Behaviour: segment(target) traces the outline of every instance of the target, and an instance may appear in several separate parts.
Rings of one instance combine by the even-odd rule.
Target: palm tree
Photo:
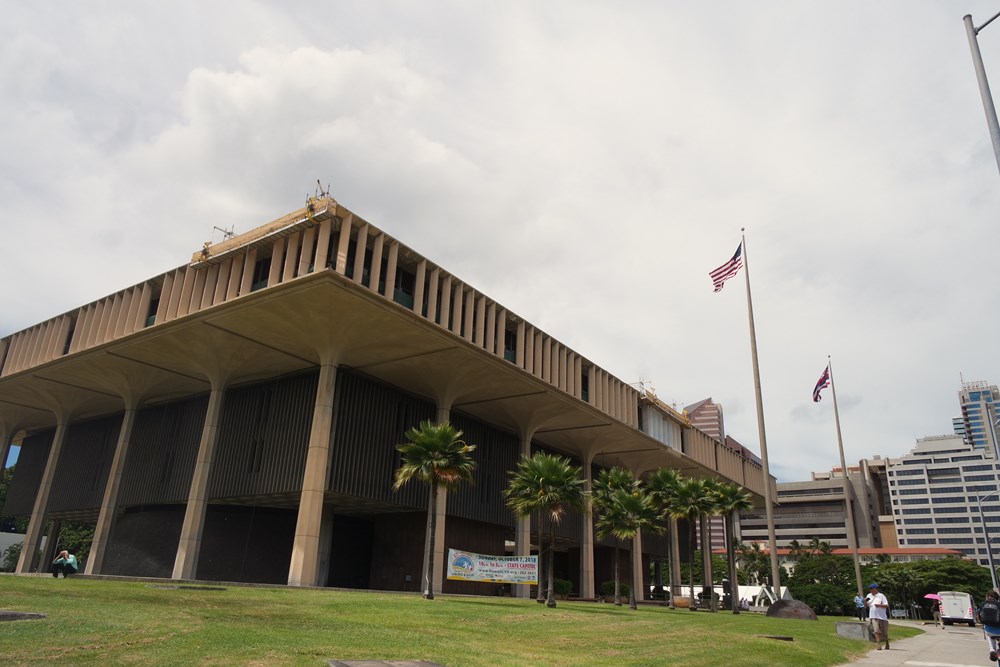
[[[717,612],[716,597],[714,593],[714,577],[712,557],[712,530],[709,518],[720,514],[720,510],[717,498],[717,490],[720,482],[712,478],[704,478],[704,491],[708,497],[699,518],[701,533],[701,541],[702,547],[701,552],[703,561],[702,584],[703,592],[706,588],[711,592],[709,596],[711,613]]]
[[[678,483],[668,511],[675,518],[687,520],[689,527],[689,577],[691,609],[695,609],[694,576],[695,552],[695,526],[699,517],[703,514],[711,510],[713,503],[712,497],[706,490],[705,480],[685,478]]]
[[[735,514],[741,511],[748,511],[754,507],[750,494],[737,484],[729,483],[722,483],[717,485],[716,492],[716,501],[719,509],[725,521],[725,536],[727,560],[729,573],[731,606],[734,614],[739,614],[738,593],[739,589],[736,568],[735,545]]]
[[[638,482],[629,470],[617,466],[610,469],[602,469],[593,484],[593,503],[595,512],[599,515],[598,524],[599,531],[598,535],[601,540],[611,535],[615,537],[614,574],[614,602],[615,606],[621,606],[619,566],[619,536],[611,529],[615,524],[615,520],[604,516],[613,509],[612,498],[616,492],[623,491],[630,493],[638,487]]]
[[[570,509],[576,510],[582,514],[586,513],[586,495],[580,467],[571,465],[569,460],[559,456],[539,452],[530,458],[525,457],[519,462],[517,470],[511,472],[511,480],[505,492],[508,505],[519,518],[531,517],[532,512],[541,511],[548,519],[550,537],[547,562],[547,607],[556,607],[553,584],[553,554],[555,545],[555,527]]]
[[[603,498],[602,512],[598,520],[599,535],[612,535],[618,540],[631,540],[631,555],[630,562],[634,562],[638,536],[642,530],[659,531],[663,529],[659,522],[660,515],[653,498],[640,487],[637,486],[631,490],[618,488]],[[637,611],[637,605],[635,592],[642,583],[641,573],[631,566],[631,583],[629,597],[629,608]],[[615,578],[616,604],[620,604],[617,550],[616,545]]]
[[[661,520],[665,525],[667,537],[667,553],[672,554],[671,542],[673,538],[673,532],[676,519],[670,515],[669,510],[678,484],[683,478],[680,472],[674,469],[659,468],[647,477],[644,483],[647,491],[653,499],[660,513]],[[674,567],[670,567],[668,574],[669,586],[668,603],[672,608],[674,594],[679,583],[673,577]]]
[[[476,464],[469,454],[476,448],[461,440],[462,431],[455,429],[448,421],[435,425],[429,420],[423,420],[417,428],[411,428],[404,434],[409,442],[396,446],[402,455],[402,462],[395,475],[394,489],[399,489],[411,480],[416,479],[429,485],[426,549],[424,559],[424,599],[433,599],[434,563],[436,520],[436,508],[439,488],[456,489],[464,481],[471,481]]]

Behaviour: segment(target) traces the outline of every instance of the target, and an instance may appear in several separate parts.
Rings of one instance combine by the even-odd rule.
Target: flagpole
[[[848,477],[848,472],[845,460],[837,397],[831,359],[828,354],[828,367],[833,400],[839,452],[842,472],[843,490],[845,500],[847,519],[847,537],[848,545],[852,552],[858,595],[863,595],[863,588],[857,540],[856,524],[854,518],[851,488]]]
[[[744,232],[746,228],[741,228],[742,246],[750,335],[758,427],[764,480],[764,495],[772,578],[772,584],[775,600],[780,599],[780,570],[776,542],[771,477],[769,470],[758,359],[751,293],[748,256]]]

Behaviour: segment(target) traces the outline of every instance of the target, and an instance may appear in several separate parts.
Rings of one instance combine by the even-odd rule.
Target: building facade
[[[900,547],[944,547],[954,549],[984,565],[988,565],[986,532],[992,537],[1000,537],[1000,499],[998,495],[998,463],[989,450],[980,448],[958,436],[922,437],[906,456],[890,460],[886,473],[891,501],[893,526]]]
[[[503,490],[519,458],[539,450],[559,453],[581,467],[587,485],[600,468],[621,465],[639,475],[663,467],[738,483],[760,500],[765,480],[760,465],[694,428],[684,416],[645,394],[326,196],[287,216],[197,252],[179,267],[0,339],[0,459],[6,459],[11,441],[23,439],[17,468],[2,512],[31,517],[18,572],[32,572],[45,527],[56,546],[61,521],[93,521],[95,538],[84,568],[86,573],[419,591],[428,495],[419,486],[391,489],[404,431],[422,420],[452,421],[476,447],[476,483],[442,497],[437,507],[436,591],[493,594],[493,586],[441,580],[447,547],[489,554],[530,554],[534,532],[528,521],[515,519],[503,501]],[[596,542],[592,517],[571,516],[558,527],[555,563],[560,575],[573,581],[576,594],[589,597],[613,570],[613,545]],[[680,539],[646,535],[632,565],[647,573],[646,563],[679,554]]]
[[[807,481],[778,483],[774,515],[776,542],[780,553],[795,543],[806,547],[815,537],[835,549],[848,548],[848,530],[842,471],[839,467],[827,473],[812,473],[812,479]],[[864,473],[862,466],[848,468],[848,479],[856,526],[855,531],[858,548],[876,548],[882,546],[877,515],[873,511],[873,501],[869,478]],[[766,515],[759,510],[740,513],[741,541],[767,543]]]
[[[997,443],[996,428],[997,416],[996,405],[1000,400],[1000,392],[996,386],[983,381],[963,382],[959,394],[961,416],[953,420],[956,434],[966,438],[975,449],[989,452],[991,457],[1000,458],[1000,448]]]

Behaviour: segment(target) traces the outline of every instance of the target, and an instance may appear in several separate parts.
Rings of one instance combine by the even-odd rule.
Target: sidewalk
[[[973,628],[955,625],[937,628],[932,624],[927,625],[910,621],[892,621],[890,627],[890,649],[878,651],[873,646],[870,652],[859,660],[838,667],[896,666],[919,667],[982,667],[998,664],[988,661],[989,648],[981,627]],[[897,641],[892,640],[892,627],[904,624],[924,629],[924,634]]]

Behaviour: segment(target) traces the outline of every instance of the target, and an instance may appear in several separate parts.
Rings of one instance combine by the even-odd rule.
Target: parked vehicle
[[[975,612],[975,604],[972,596],[968,593],[957,591],[942,591],[937,594],[941,596],[941,619],[944,625],[951,625],[955,623],[966,623],[971,627],[975,627],[976,623]]]

